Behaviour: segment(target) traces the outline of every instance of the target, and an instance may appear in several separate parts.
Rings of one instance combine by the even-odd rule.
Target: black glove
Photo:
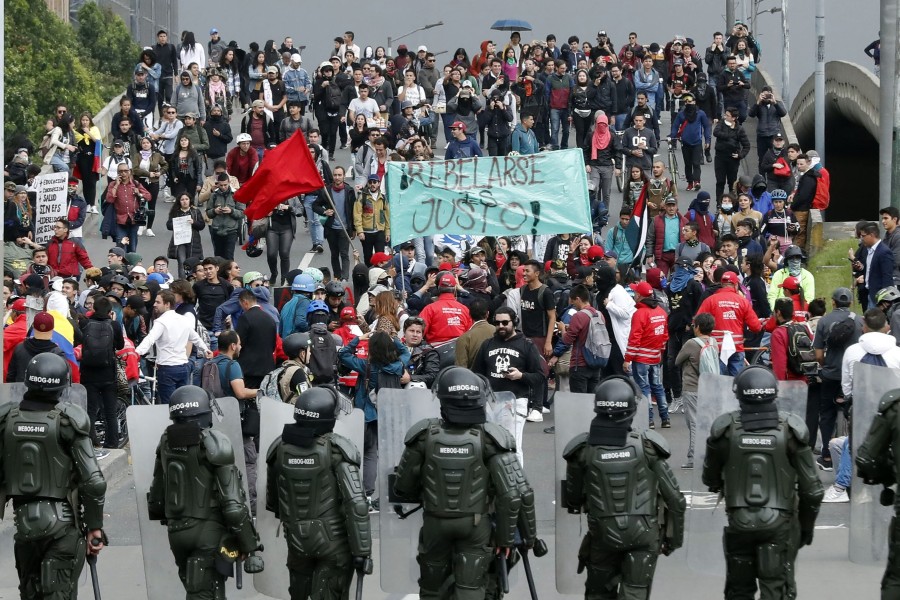
[[[243,569],[245,573],[250,574],[261,573],[264,569],[264,561],[262,557],[255,554],[250,554],[244,561]]]
[[[353,564],[354,570],[361,571],[367,575],[371,575],[373,572],[373,562],[371,558],[366,556],[353,556]]]
[[[812,541],[813,541],[814,529],[810,529],[808,530],[801,530],[800,545],[802,547],[807,545],[811,545]]]
[[[885,487],[881,492],[879,501],[882,506],[892,506],[895,501],[895,493],[893,489],[889,487]]]

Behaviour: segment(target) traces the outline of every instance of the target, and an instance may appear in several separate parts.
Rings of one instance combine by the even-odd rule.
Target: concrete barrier
[[[770,75],[764,69],[758,68],[752,73],[751,80],[751,89],[754,97],[748,99],[748,102],[754,102],[756,98],[764,86],[768,86],[775,90],[780,89]],[[797,143],[797,138],[790,115],[790,107],[786,107],[787,111],[786,116],[781,119],[782,132],[786,139],[787,143]]]
[[[100,130],[103,140],[107,140],[111,130],[111,124],[112,118],[119,110],[119,102],[124,93],[113,99],[93,117],[94,124]]]
[[[823,248],[826,240],[825,233],[824,221],[821,210],[816,209],[810,209],[807,227],[807,247],[803,249],[807,256],[812,256]]]

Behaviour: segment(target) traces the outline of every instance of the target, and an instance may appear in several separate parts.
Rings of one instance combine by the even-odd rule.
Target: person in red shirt
[[[86,269],[93,267],[86,250],[69,238],[70,226],[68,220],[60,219],[54,224],[54,235],[47,244],[48,264],[56,270],[57,274],[63,277],[71,277],[77,279],[80,275],[79,264]]]
[[[788,367],[788,349],[790,341],[790,332],[787,326],[794,321],[794,305],[788,298],[780,298],[776,300],[772,319],[777,324],[771,335],[770,345],[771,365],[773,372],[779,381],[792,380],[806,380],[805,375],[792,372]],[[802,328],[807,326],[803,323]]]
[[[10,308],[9,317],[12,323],[3,329],[3,371],[4,381],[7,381],[7,374],[11,358],[14,350],[16,346],[25,340],[27,333],[27,326],[26,303],[24,298],[18,298],[12,304]]]
[[[738,275],[730,270],[722,274],[721,281],[722,287],[701,303],[697,313],[711,313],[715,319],[715,328],[712,334],[720,348],[723,360],[728,356],[724,374],[735,376],[744,368],[744,339],[743,332],[745,327],[753,333],[761,332],[762,326],[748,299],[737,292],[740,286]],[[730,334],[732,343],[728,344],[723,343],[726,334]],[[729,355],[728,351],[733,344],[734,352]]]
[[[453,340],[459,337],[471,327],[472,320],[468,310],[465,306],[456,300],[457,282],[453,275],[445,272],[438,277],[437,283],[439,295],[437,299],[422,310],[420,316],[425,322],[425,338],[428,343],[434,346]]]
[[[252,175],[259,161],[259,157],[256,151],[251,151],[251,136],[245,132],[236,137],[237,146],[231,149],[226,156],[226,169],[228,174],[235,177],[242,186]]]
[[[668,318],[664,310],[658,305],[652,286],[645,281],[629,285],[634,292],[636,311],[632,316],[630,333],[623,366],[626,373],[630,372],[645,397],[650,398],[651,392],[656,399],[663,428],[670,428],[668,407],[662,382],[662,357],[668,338]],[[654,428],[653,413],[653,405],[650,403],[650,429]]]

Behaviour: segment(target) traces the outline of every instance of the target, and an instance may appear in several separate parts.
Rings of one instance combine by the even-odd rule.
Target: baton
[[[411,515],[417,512],[423,508],[423,505],[421,504],[412,509],[408,511],[404,512],[401,504],[394,504],[393,507],[394,511],[398,516],[402,520],[407,518]]]
[[[94,592],[94,600],[101,600],[101,596],[98,577],[96,564],[97,560],[97,556],[93,554],[88,554],[87,560],[90,570],[92,584]],[[102,542],[97,538],[93,538],[91,542],[91,546],[99,546]]]
[[[235,571],[236,589],[241,590],[243,586],[243,576],[242,561],[239,557],[235,562]]]
[[[497,566],[497,570],[499,586],[504,595],[509,593],[508,570],[506,559],[508,558],[503,554],[498,554],[495,559]]]
[[[356,567],[357,577],[355,599],[358,600],[362,600],[363,584],[364,575],[373,573],[373,560],[369,557],[359,559],[357,569]]]

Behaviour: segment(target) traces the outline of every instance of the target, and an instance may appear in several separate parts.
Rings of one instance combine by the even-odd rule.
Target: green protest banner
[[[390,210],[391,240],[393,244],[419,237],[444,233],[483,236],[571,233],[591,231],[590,204],[583,155],[580,150],[571,149],[530,155],[472,158],[444,161],[414,162],[388,162],[386,188]]]

